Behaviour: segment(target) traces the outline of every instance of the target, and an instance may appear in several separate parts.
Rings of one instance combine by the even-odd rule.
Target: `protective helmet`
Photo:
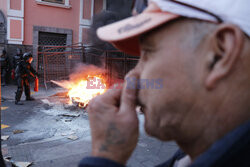
[[[33,57],[31,53],[27,52],[29,53],[24,53],[23,55],[23,59],[26,61],[27,60],[31,57]]]
[[[17,49],[17,55],[21,55],[22,53],[22,49],[18,48]]]
[[[2,51],[2,55],[5,55],[7,53],[5,49],[3,50]]]

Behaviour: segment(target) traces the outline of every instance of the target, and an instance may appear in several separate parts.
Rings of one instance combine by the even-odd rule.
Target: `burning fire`
[[[90,100],[98,95],[103,94],[106,90],[106,85],[104,76],[100,75],[88,75],[86,78],[74,80],[72,81],[54,81],[52,80],[50,81],[68,90],[67,96],[68,96],[70,100],[69,104],[77,103],[79,107],[86,107]],[[102,85],[102,87],[100,87],[92,86],[97,83],[99,84],[97,85]],[[96,82],[96,83],[94,82],[95,80]]]
[[[79,103],[79,105],[83,105],[84,108],[87,104],[88,104],[90,100],[98,95],[103,94],[106,90],[107,89],[103,89],[99,88],[93,89],[88,88],[88,82],[91,82],[88,80],[82,80],[74,86],[69,90],[68,95],[71,100]],[[94,78],[98,80],[103,82],[103,79],[99,77],[95,76],[94,75]],[[105,87],[106,87],[106,84],[102,83]],[[89,77],[89,78],[93,78],[93,77]]]

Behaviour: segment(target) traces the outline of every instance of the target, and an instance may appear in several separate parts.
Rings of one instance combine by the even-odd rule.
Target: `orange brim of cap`
[[[179,17],[180,16],[170,13],[161,11],[159,7],[155,4],[151,2],[147,9],[142,13],[138,15],[134,16],[128,18],[114,23],[100,28],[97,30],[97,34],[100,39],[111,43],[118,49],[128,54],[138,56],[140,55],[140,50],[139,39],[140,35],[149,31],[163,24]]]

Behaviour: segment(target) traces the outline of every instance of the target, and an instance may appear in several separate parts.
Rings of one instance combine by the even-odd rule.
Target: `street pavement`
[[[2,97],[1,116],[1,136],[9,136],[8,140],[2,141],[2,150],[4,158],[9,157],[11,162],[32,162],[32,167],[76,167],[81,159],[86,156],[90,155],[91,151],[91,140],[90,131],[87,113],[82,109],[67,104],[67,98],[59,96],[57,93],[66,91],[60,88],[51,88],[48,90],[41,88],[38,93],[32,92],[32,96],[36,98],[36,101],[24,101],[25,97],[23,93],[22,101],[25,103],[21,106],[14,104],[14,99],[16,88],[15,84],[8,86],[2,87],[1,92]],[[163,162],[172,156],[179,147],[173,142],[162,142],[148,136],[145,132],[143,127],[144,121],[143,115],[138,114],[140,122],[140,138],[136,149],[127,164],[130,167],[151,167]],[[11,166],[9,161],[6,166]]]

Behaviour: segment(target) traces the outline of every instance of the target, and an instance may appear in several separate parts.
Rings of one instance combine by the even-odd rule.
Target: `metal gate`
[[[39,39],[38,44],[41,46],[45,46],[43,45],[50,46],[65,46],[66,44],[67,35],[65,34],[53,33],[43,32],[39,32]]]
[[[42,83],[43,82],[45,87],[47,88],[47,84],[52,80],[63,80],[68,79],[69,75],[72,71],[73,67],[80,62],[83,62],[83,50],[82,52],[83,47],[82,45],[76,44],[77,45],[63,46],[39,46],[38,57],[38,73],[42,76],[44,76],[40,79]]]
[[[45,46],[39,47],[42,49],[38,53],[38,72],[43,76],[41,79],[44,84],[46,88],[49,83],[51,83],[51,80],[64,80],[69,78],[69,73],[73,72],[73,68],[80,62],[87,64],[92,64],[96,66],[101,67],[106,69],[106,74],[108,82],[108,85],[112,85],[113,83],[121,80],[125,77],[126,73],[136,66],[138,61],[138,57],[130,56],[119,51],[105,51],[92,47],[83,46],[83,44],[76,44],[69,46]]]
[[[119,51],[107,51],[105,55],[105,67],[107,72],[109,85],[111,85],[117,82],[123,81],[124,78],[127,73],[137,65],[139,58],[140,57],[131,56]]]

